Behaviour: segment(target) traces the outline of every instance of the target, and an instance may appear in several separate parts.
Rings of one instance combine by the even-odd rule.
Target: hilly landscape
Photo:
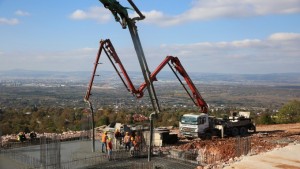
[[[212,73],[190,72],[189,75],[194,82],[199,82],[203,84],[251,84],[256,85],[260,84],[277,85],[300,85],[300,73],[282,73],[260,74],[230,74]],[[91,71],[73,71],[69,72],[53,71],[41,71],[21,70],[15,69],[17,70],[4,71],[0,71],[0,80],[3,81],[7,80],[28,79],[46,79],[70,81],[84,82],[89,80],[91,75]],[[116,73],[112,71],[102,71],[98,73],[102,81],[110,80],[113,78],[121,83]],[[172,71],[162,71],[157,76],[160,81],[177,81]],[[143,77],[141,72],[127,72],[133,80],[142,81]]]

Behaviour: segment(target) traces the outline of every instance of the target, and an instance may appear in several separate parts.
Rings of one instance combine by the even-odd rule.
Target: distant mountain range
[[[192,72],[188,74],[192,80],[196,83],[229,84],[254,84],[283,85],[291,85],[300,86],[300,73],[283,73],[261,74],[232,74],[210,73],[198,73]],[[86,82],[90,79],[92,72],[88,71],[74,71],[70,72],[52,71],[40,71],[22,70],[0,71],[0,80],[6,80],[29,79],[62,80],[71,81]],[[163,82],[168,82],[177,81],[176,77],[174,76],[173,72],[162,71],[158,74],[157,79]],[[118,75],[113,71],[103,71],[99,73],[101,80],[108,80],[119,81]],[[142,73],[138,72],[127,72],[133,81],[143,81]]]

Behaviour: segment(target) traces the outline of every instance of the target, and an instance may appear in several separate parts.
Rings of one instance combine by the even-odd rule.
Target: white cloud
[[[178,56],[183,63],[188,66],[189,71],[204,72],[248,73],[263,73],[286,72],[300,72],[300,50],[299,46],[300,42],[300,33],[275,33],[264,39],[248,39],[224,42],[201,42],[192,44],[170,45],[162,45],[159,50],[155,49],[153,54],[149,53],[152,59],[158,56],[165,56],[170,55],[170,50],[174,56]]]
[[[156,24],[160,26],[169,26],[176,25],[188,22],[195,21],[209,20],[221,18],[236,18],[256,16],[276,14],[283,14],[300,13],[300,0],[275,0],[277,1],[271,0],[193,0],[191,6],[191,8],[184,12],[180,14],[174,15],[169,15],[161,11],[156,10],[146,11],[141,12],[146,16],[145,23]],[[71,19],[78,20],[82,20],[89,19],[96,20],[99,22],[105,22],[111,19],[112,15],[109,10],[102,7],[92,7],[87,10],[83,10],[79,9],[73,12],[70,16]],[[130,15],[130,17],[134,17],[138,15],[135,13]]]
[[[68,71],[87,70],[91,70],[92,68],[97,51],[97,49],[93,48],[82,48],[80,49],[76,49],[68,51],[47,51],[49,52],[35,50],[27,51],[18,51],[18,50],[7,52],[1,56],[0,70],[19,69],[17,68],[32,70],[49,70]],[[20,56],[20,53],[22,53],[25,55]]]
[[[192,8],[180,14],[174,16],[170,16],[160,11],[153,10],[149,12],[143,12],[147,18],[144,22],[153,23],[162,26],[170,26],[187,22],[201,20],[209,20],[219,18],[235,18],[244,17],[265,15],[276,14],[281,14],[300,13],[300,0],[275,0],[277,1],[271,0],[197,0],[193,1]]]
[[[300,34],[296,33],[274,33],[276,34],[272,34],[269,38],[271,40],[295,40],[300,39]]]
[[[86,11],[78,9],[71,14],[70,17],[71,19],[76,20],[85,20],[90,19],[95,20],[99,22],[107,22],[111,17],[111,13],[106,9],[102,7],[91,7]]]
[[[180,53],[180,51],[190,51],[190,53],[195,53],[192,55],[196,55],[200,52],[195,51],[207,52],[208,53],[212,52],[212,57],[215,51],[220,52],[220,56],[229,55],[243,49],[247,53],[255,51],[258,55],[262,54],[260,52],[277,55],[284,55],[288,58],[290,56],[283,53],[279,53],[283,50],[287,49],[293,49],[299,52],[299,53],[294,53],[294,55],[300,58],[300,48],[298,46],[300,43],[300,33],[274,33],[267,38],[262,40],[258,39],[249,39],[239,40],[227,42],[201,42],[192,44],[172,45],[162,45],[161,48],[165,51],[175,51],[175,53]],[[280,44],[286,44],[283,46],[277,46],[280,41]],[[190,57],[189,55],[185,57]]]
[[[22,16],[30,16],[30,13],[26,12],[27,11],[17,10],[15,13],[15,15]]]
[[[153,71],[162,61],[166,56],[171,55],[179,57],[183,65],[188,72],[204,72],[227,73],[273,73],[300,72],[300,50],[299,46],[300,42],[300,33],[275,33],[263,39],[244,39],[232,41],[208,42],[201,42],[189,44],[165,44],[158,47],[144,48],[145,55],[147,59],[150,71]],[[85,47],[69,51],[54,51],[50,52],[40,51],[19,51],[15,50],[10,52],[5,51],[5,54],[0,51],[1,61],[0,69],[12,69],[16,68],[40,70],[62,70],[75,71],[84,70],[91,71],[98,51],[98,47],[93,48],[89,47]],[[140,71],[138,60],[133,47],[116,48],[118,54],[123,64],[127,71]],[[102,52],[100,70],[114,70],[108,58]]]
[[[15,25],[19,24],[19,20],[15,18],[9,19],[5,18],[1,18],[0,16],[0,26],[1,24],[6,25]]]
[[[97,50],[98,49],[88,47],[84,47],[86,48],[79,49],[79,51],[86,52],[93,52]]]
[[[87,14],[83,11],[81,10],[77,10],[73,12],[70,17],[73,19],[77,20],[86,19],[87,18]]]
[[[13,18],[7,19],[9,18],[0,17],[0,26],[1,24],[4,25],[16,25],[20,23],[20,22],[17,18]],[[15,15],[22,16],[28,16],[31,15],[27,12],[19,10],[18,9],[15,13]]]

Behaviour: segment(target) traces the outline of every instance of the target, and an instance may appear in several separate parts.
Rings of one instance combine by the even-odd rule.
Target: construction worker
[[[130,155],[133,157],[137,155],[136,151],[137,149],[137,142],[134,137],[131,137],[131,145],[132,143],[130,150]]]
[[[18,136],[18,140],[22,142],[26,141],[27,138],[26,137],[24,132],[20,132]]]
[[[108,152],[105,150],[107,150],[106,145],[107,140],[108,136],[107,138],[107,132],[106,131],[102,134],[101,138],[102,146],[102,153]]]
[[[128,151],[130,150],[131,144],[130,136],[128,132],[126,132],[126,136],[125,134],[124,138],[125,150]]]
[[[138,143],[136,144],[140,144],[142,142],[141,133],[142,132],[138,132],[136,136],[135,137],[135,141]]]
[[[107,147],[106,145],[108,154],[108,160],[111,160],[112,154],[112,141],[111,140],[113,139],[109,138],[108,137],[107,143]]]
[[[114,135],[115,135],[116,143],[116,147],[117,145],[118,140],[119,141],[119,145],[121,145],[122,141],[122,137],[120,131],[117,129],[116,128]]]
[[[37,137],[37,135],[33,130],[30,134],[30,137],[31,141],[35,141]]]
[[[138,149],[142,146],[142,139],[141,134],[139,131],[138,133],[135,137],[135,143],[136,141],[135,149],[139,150]]]

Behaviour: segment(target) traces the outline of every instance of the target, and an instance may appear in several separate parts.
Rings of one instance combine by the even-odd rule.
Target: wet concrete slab
[[[25,168],[30,166],[34,162],[40,165],[41,155],[41,145],[30,145],[28,146],[20,147],[9,149],[2,150],[0,154],[0,169],[10,169]],[[96,140],[95,147],[95,152],[92,152],[92,142],[89,140],[82,140],[78,141],[73,141],[63,142],[59,143],[59,147],[51,146],[51,144],[47,144],[48,148],[45,149],[45,153],[47,156],[56,151],[53,149],[57,148],[60,153],[60,162],[62,163],[67,162],[74,161],[74,159],[83,159],[91,156],[104,155],[106,154],[101,153],[100,146],[100,142]]]
[[[101,145],[100,141],[96,142],[96,152],[92,152],[92,141],[71,141],[67,142],[60,142],[60,160],[54,162],[55,166],[51,163],[44,163],[48,166],[56,168],[74,169],[79,168],[97,169],[99,168],[103,169],[104,168],[116,168],[125,169],[150,167],[154,168],[154,166],[162,168],[179,169],[185,168],[187,169],[191,168],[196,168],[196,164],[183,161],[176,159],[165,158],[157,157],[152,158],[151,162],[147,161],[147,156],[141,156],[135,157],[131,155],[131,153],[123,148],[117,150],[113,150],[112,159],[108,159],[106,153],[101,153]],[[41,156],[40,145],[34,145],[32,146],[22,147],[6,150],[0,154],[0,169],[37,168],[43,168],[44,164],[40,160]],[[49,145],[47,155],[53,153],[53,147]],[[46,158],[51,161],[52,159]]]
[[[4,156],[5,155],[0,154],[0,169],[14,169],[23,168],[23,164],[11,159]]]

